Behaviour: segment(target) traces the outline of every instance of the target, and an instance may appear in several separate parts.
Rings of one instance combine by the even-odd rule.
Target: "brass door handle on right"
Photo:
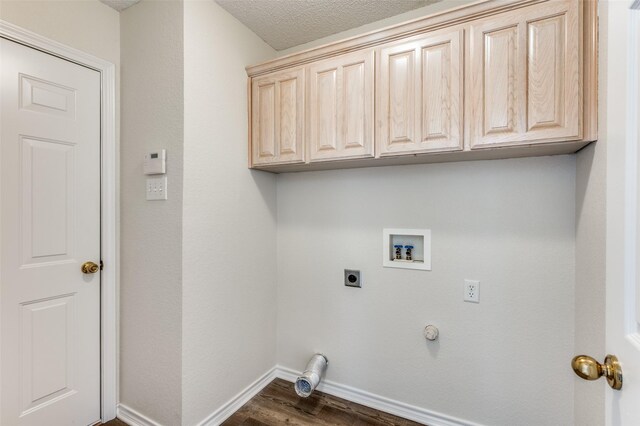
[[[81,271],[85,274],[92,274],[96,273],[100,270],[100,266],[94,262],[88,261],[81,266]]]
[[[608,384],[614,389],[619,391],[622,387],[623,381],[623,376],[621,367],[616,356],[612,355],[607,355],[603,364],[600,363],[592,357],[585,355],[580,355],[575,357],[574,357],[571,364],[574,371],[578,376],[586,380],[596,380],[604,375],[607,379]]]

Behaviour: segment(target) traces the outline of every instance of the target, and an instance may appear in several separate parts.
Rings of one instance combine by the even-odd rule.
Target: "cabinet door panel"
[[[370,50],[346,55],[333,59],[316,63],[309,68],[309,96],[307,128],[311,161],[321,161],[352,158],[369,157],[373,156],[373,67],[374,53]]]
[[[391,144],[408,142],[415,143],[415,117],[416,113],[415,96],[415,72],[416,52],[414,48],[410,50],[388,55],[388,73],[389,77],[388,102],[388,111],[389,141]]]
[[[566,84],[563,66],[566,62],[565,41],[566,16],[561,15],[528,23],[528,30],[529,48],[527,57],[528,63],[528,130],[549,127],[561,127],[565,122],[565,100],[563,90]]]
[[[299,97],[298,86],[298,79],[282,80],[279,85],[279,119],[278,126],[280,130],[279,139],[279,154],[282,160],[286,156],[290,156],[295,157],[298,150],[297,145],[301,138],[299,132],[300,129],[298,123],[300,120],[298,108]]]
[[[258,96],[256,101],[258,105],[257,127],[256,130],[258,134],[257,144],[258,148],[258,156],[262,158],[272,158],[276,156],[275,141],[275,114],[276,110],[275,105],[275,83],[269,83],[267,84],[258,86]]]
[[[471,26],[470,68],[472,113],[471,122],[471,148],[478,148],[581,139],[582,92],[582,60],[579,51],[582,36],[579,23],[579,10],[580,4],[578,0],[560,0],[507,13],[497,18],[477,23]]]
[[[460,134],[461,120],[461,69],[459,39],[451,39],[442,44],[430,45],[422,47],[422,110],[421,117],[422,123],[420,143],[435,148],[460,148],[462,139]]]
[[[315,106],[317,109],[317,120],[315,121],[316,127],[313,129],[317,131],[316,145],[311,152],[314,153],[325,150],[334,151],[338,149],[337,141],[338,125],[338,107],[337,102],[338,98],[337,75],[338,70],[336,68],[317,73],[316,88],[316,103],[312,106],[310,110],[313,115]]]
[[[378,83],[378,144],[380,155],[387,155],[439,151],[452,151],[462,149],[462,64],[462,31],[455,31],[444,34],[414,37],[412,41],[397,44],[382,48],[380,55],[380,71]]]
[[[520,76],[517,62],[518,50],[517,42],[518,30],[517,26],[486,33],[484,43],[486,51],[491,52],[484,57],[484,78],[485,102],[484,127],[486,134],[499,134],[503,136],[518,134],[518,117],[520,113],[517,94],[517,86]]]
[[[343,67],[343,92],[342,90],[343,102],[342,115],[344,116],[343,127],[345,148],[365,149],[367,146],[372,147],[373,143],[372,139],[373,133],[370,128],[367,133],[367,126],[371,125],[373,120],[372,107],[373,94],[371,92],[371,87],[367,87],[367,70],[363,61]],[[373,82],[373,76],[369,74],[368,78]],[[368,117],[368,122],[365,122],[365,117]]]
[[[295,70],[280,72],[253,79],[252,84],[252,165],[263,164],[298,163],[304,161],[303,139],[304,87],[304,70],[300,68]]]

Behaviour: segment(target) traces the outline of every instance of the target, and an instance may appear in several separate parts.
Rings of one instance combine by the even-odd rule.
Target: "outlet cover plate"
[[[479,303],[480,281],[473,280],[469,280],[465,279],[464,284],[464,302]]]

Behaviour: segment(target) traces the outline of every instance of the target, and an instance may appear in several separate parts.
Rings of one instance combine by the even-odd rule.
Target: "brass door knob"
[[[85,274],[93,274],[99,271],[100,269],[99,265],[93,262],[89,261],[84,263],[81,267],[82,272]]]
[[[604,375],[607,379],[608,384],[614,389],[619,391],[622,387],[623,381],[623,376],[621,367],[616,356],[612,355],[607,355],[603,364],[600,363],[592,357],[584,355],[580,355],[575,357],[574,357],[571,364],[574,371],[578,376],[586,380],[596,380]]]

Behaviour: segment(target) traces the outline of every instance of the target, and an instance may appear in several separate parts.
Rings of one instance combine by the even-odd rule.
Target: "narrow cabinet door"
[[[373,50],[366,50],[315,63],[309,67],[308,82],[308,103],[307,130],[310,152],[310,161],[316,161],[369,157],[373,157],[373,134],[374,54]]]
[[[303,137],[304,115],[304,68],[298,68],[252,79],[252,108],[251,129],[252,165],[269,164],[299,163],[304,161]]]
[[[378,109],[377,113],[378,147],[381,155],[461,150],[463,146],[463,112],[463,71],[462,30],[444,33],[418,36],[409,41],[383,47],[380,51],[380,68],[378,78]]]
[[[470,68],[472,110],[471,125],[471,148],[513,145],[577,139],[581,138],[582,91],[581,32],[578,0],[561,0],[528,7],[504,14],[497,18],[478,22],[471,27]]]

